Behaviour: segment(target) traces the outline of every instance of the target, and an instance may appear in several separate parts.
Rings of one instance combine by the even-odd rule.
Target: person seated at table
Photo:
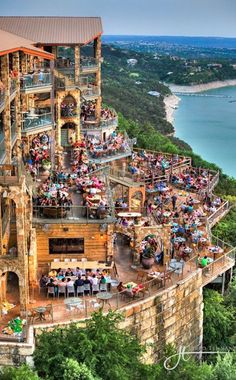
[[[106,277],[103,275],[102,274],[100,281],[100,283],[105,284],[107,283]]]
[[[74,283],[75,288],[76,290],[78,286],[83,286],[84,284],[84,280],[80,277],[82,276],[78,276],[78,278],[76,279]]]
[[[117,290],[118,292],[122,292],[122,291],[126,290],[126,289],[123,284],[123,282],[119,282],[118,287],[117,285]]]
[[[69,268],[68,268],[65,273],[65,275],[66,277],[73,276],[73,271]]]
[[[98,281],[99,283],[98,279],[95,274],[93,274],[91,280],[91,284],[94,285],[98,285]]]
[[[160,253],[156,254],[155,259],[158,265],[163,265],[163,262],[164,254],[162,250]]]
[[[83,272],[79,267],[75,267],[77,268],[73,271],[73,275],[77,276],[78,278],[80,276],[81,277],[83,273]]]
[[[206,254],[200,261],[199,267],[200,266],[202,268],[206,267],[208,264],[208,258]]]
[[[91,279],[90,281],[89,276],[86,276],[84,280],[84,285],[88,285],[87,284],[91,285]],[[89,293],[91,292],[87,290],[85,292]]]
[[[58,286],[56,282],[55,284],[55,280],[52,278],[50,278],[49,282],[47,284],[47,288],[54,288],[55,295],[57,292],[57,288],[58,290],[57,286]]]
[[[48,279],[46,275],[42,274],[42,276],[41,276],[39,284],[40,284],[40,288],[46,288],[48,281]]]
[[[57,275],[57,271],[54,269],[52,269],[49,273],[49,277],[56,277]]]
[[[58,282],[58,287],[62,287],[61,286],[63,287],[66,286],[66,281],[64,277]]]
[[[74,286],[74,282],[75,281],[71,280],[71,278],[68,278],[67,281],[66,285],[69,286]]]

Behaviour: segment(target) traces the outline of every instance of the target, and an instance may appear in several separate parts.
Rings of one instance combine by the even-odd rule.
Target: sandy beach
[[[174,113],[180,101],[180,98],[177,96],[173,94],[165,97],[164,98],[165,107],[166,115],[166,120],[172,124],[173,124],[174,118]]]
[[[227,80],[223,81],[219,81],[211,82],[203,84],[198,85],[186,86],[181,86],[173,84],[166,84],[170,89],[173,93],[179,93],[177,92],[184,93],[196,93],[209,90],[211,89],[215,89],[225,87],[232,86],[236,86],[236,80]]]

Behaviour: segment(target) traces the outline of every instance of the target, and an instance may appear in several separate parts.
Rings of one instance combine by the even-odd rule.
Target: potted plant
[[[42,162],[42,166],[44,170],[50,170],[51,168],[51,164],[50,160],[46,159],[45,158]]]
[[[155,261],[155,251],[154,247],[150,246],[145,248],[142,254],[142,264],[145,269],[150,269],[154,263]]]

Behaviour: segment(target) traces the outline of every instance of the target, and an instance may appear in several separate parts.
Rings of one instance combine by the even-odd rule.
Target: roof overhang
[[[44,51],[39,49],[39,48],[34,49],[33,45],[32,47],[21,47],[13,48],[6,50],[4,50],[0,51],[0,56],[7,55],[5,54],[13,53],[19,51],[21,51],[27,54],[34,55],[50,60],[54,60],[54,55],[50,53],[44,52]]]

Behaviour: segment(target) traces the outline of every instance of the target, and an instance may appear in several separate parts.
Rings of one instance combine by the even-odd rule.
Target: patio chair
[[[60,293],[61,294],[65,295],[63,296],[66,297],[66,285],[62,286],[58,286],[58,298],[60,297]]]
[[[102,291],[107,292],[107,283],[100,283],[100,291],[102,292],[104,292]]]
[[[89,284],[84,284],[84,294],[90,294],[91,290],[91,285]]]
[[[70,294],[74,294],[72,295],[75,296],[75,290],[74,286],[67,286],[67,295],[69,298]]]
[[[53,296],[55,299],[55,294],[56,296],[55,292],[55,288],[53,287],[48,287],[47,290],[47,299],[50,295]]]
[[[77,286],[76,291],[76,296],[79,296],[77,295],[82,294],[84,297],[84,290],[85,292],[84,285],[80,286]]]
[[[53,305],[51,304],[49,304],[45,306],[46,310],[44,313],[45,317],[47,316],[51,317],[53,323]]]
[[[141,281],[145,281],[145,280],[147,276],[146,272],[145,272],[141,270],[140,269],[137,273],[137,277],[136,280],[139,281],[140,280]]]
[[[92,284],[92,294],[100,292],[99,291],[99,285],[98,284],[94,285],[96,284]]]

